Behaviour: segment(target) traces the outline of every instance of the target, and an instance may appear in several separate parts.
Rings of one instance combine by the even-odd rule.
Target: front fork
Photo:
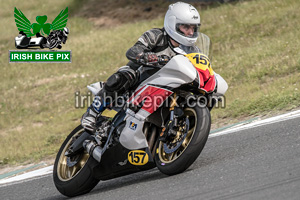
[[[175,92],[174,94],[174,98],[173,98],[169,111],[170,109],[170,121],[174,121],[174,125],[177,126],[178,122],[178,116],[174,114],[174,109],[177,104],[176,100],[176,96],[177,96]]]
[[[178,94],[174,93],[173,99],[171,103],[169,111],[170,111],[170,118],[167,123],[166,123],[164,128],[163,128],[159,138],[160,141],[164,142],[170,137],[174,137],[177,135],[178,127],[178,118],[182,116],[183,115],[183,111],[178,105],[176,101],[177,101],[177,95]]]

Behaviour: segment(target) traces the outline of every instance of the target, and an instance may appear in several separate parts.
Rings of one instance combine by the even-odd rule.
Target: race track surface
[[[217,200],[236,199],[247,200],[247,199],[296,200],[300,199],[300,117],[271,124],[261,126],[215,137],[210,137],[202,153],[193,165],[185,172],[181,174],[173,176],[167,176],[159,172],[156,168],[149,171],[142,172],[122,177],[112,180],[100,182],[90,193],[73,199],[82,199],[86,200],[97,199],[101,199],[105,200],[110,199],[173,199],[194,199]],[[53,200],[66,199],[56,189],[53,183],[51,175],[16,183],[0,186],[0,198],[3,200],[26,199],[30,200],[35,199]]]

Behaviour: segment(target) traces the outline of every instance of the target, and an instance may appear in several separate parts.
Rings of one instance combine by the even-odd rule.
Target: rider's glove
[[[148,53],[144,53],[144,58],[147,63],[156,62],[158,61],[158,57],[155,53],[151,52],[146,52]]]
[[[150,64],[154,62],[157,62],[158,61],[158,57],[155,53],[151,52],[145,52],[147,53],[143,53],[139,55],[138,55],[137,59],[138,63],[145,64]]]

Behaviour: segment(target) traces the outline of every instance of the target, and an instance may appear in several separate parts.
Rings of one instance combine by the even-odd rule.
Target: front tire
[[[94,167],[99,163],[96,160],[89,156],[85,151],[75,156],[67,161],[68,157],[65,156],[65,153],[72,143],[74,138],[79,137],[84,131],[83,127],[80,125],[74,129],[68,136],[62,145],[56,157],[55,164],[54,162],[53,177],[54,183],[56,187],[60,193],[66,196],[71,197],[87,193],[90,191],[98,184],[99,180],[94,177],[92,172]],[[74,162],[74,166],[70,167],[66,163],[72,161],[70,162]]]
[[[186,170],[197,158],[201,152],[205,145],[210,131],[211,123],[211,118],[209,110],[206,107],[202,108],[197,106],[192,108],[184,108],[184,117],[189,116],[190,126],[186,136],[183,140],[184,140],[179,148],[175,151],[171,153],[166,153],[164,146],[164,142],[160,141],[157,144],[155,157],[155,161],[158,168],[161,172],[167,175],[174,175],[182,172]],[[179,135],[184,133],[178,133]]]

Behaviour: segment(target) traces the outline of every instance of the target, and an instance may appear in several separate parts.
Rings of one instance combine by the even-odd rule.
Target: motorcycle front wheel
[[[205,107],[196,107],[190,108],[185,108],[183,118],[188,118],[189,124],[189,128],[183,133],[184,128],[179,127],[179,129],[176,136],[169,141],[164,142],[160,141],[157,142],[155,157],[155,161],[158,169],[163,173],[167,175],[174,175],[182,172],[186,170],[197,158],[201,152],[205,145],[210,131],[211,123],[211,118],[209,110]],[[172,151],[172,144],[174,149]],[[181,125],[184,126],[185,122]],[[183,122],[186,120],[180,120]]]
[[[65,156],[66,152],[71,145],[84,131],[83,127],[80,125],[74,129],[68,136],[65,140],[60,149],[56,157],[55,164],[54,162],[53,177],[54,183],[56,187],[60,193],[66,196],[71,197],[87,193],[93,189],[97,184],[99,180],[93,177],[92,169],[99,163],[96,160],[89,156],[87,152],[83,151],[75,156],[69,157]]]

